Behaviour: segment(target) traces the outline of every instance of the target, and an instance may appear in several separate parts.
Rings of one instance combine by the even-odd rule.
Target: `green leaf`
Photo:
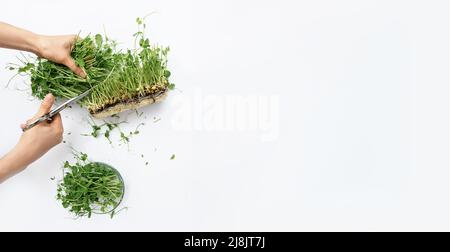
[[[64,168],[69,168],[70,166],[69,162],[67,161],[65,161],[64,164]]]
[[[25,73],[29,71],[33,68],[34,68],[35,65],[31,63],[27,63],[26,65],[18,69],[18,72],[21,73]]]
[[[80,158],[81,161],[86,161],[88,157],[86,153],[81,153]]]
[[[101,35],[100,34],[96,34],[98,35],[95,35],[95,39],[97,46],[97,47],[101,47],[103,43],[103,39]]]
[[[140,47],[145,48],[143,49],[148,48],[150,47],[150,44],[149,39],[140,39],[139,43]]]

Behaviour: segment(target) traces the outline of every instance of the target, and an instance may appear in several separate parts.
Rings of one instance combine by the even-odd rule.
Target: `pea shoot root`
[[[137,96],[133,97],[133,98],[107,105],[103,108],[98,110],[89,110],[90,114],[97,119],[103,119],[120,113],[129,110],[138,109],[142,107],[161,102],[167,97],[168,89],[162,89],[160,91],[142,96]]]

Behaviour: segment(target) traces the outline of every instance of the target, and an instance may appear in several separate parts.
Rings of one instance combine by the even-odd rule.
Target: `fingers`
[[[22,130],[34,120],[46,114],[51,111],[51,109],[55,100],[55,97],[51,94],[47,94],[42,102],[40,107],[37,113],[33,118],[28,120],[24,123],[23,122],[20,126]]]
[[[78,66],[77,65],[74,60],[70,57],[65,60],[64,64],[76,74],[81,77],[84,78],[86,78],[86,74],[84,70]],[[70,51],[72,51],[76,43],[76,42],[79,38],[79,36],[77,35],[70,35],[70,41],[71,39],[70,46]]]
[[[24,123],[20,124],[20,128],[23,130],[33,121],[37,118],[49,112],[50,111],[54,101],[54,96],[50,94],[46,96],[46,97],[42,103],[38,113],[36,116],[31,119],[28,120]],[[57,135],[62,137],[64,130],[62,122],[61,114],[57,114],[53,116],[51,121],[49,121],[41,123],[41,125],[47,125],[54,129]]]
[[[60,143],[62,142],[63,138],[64,129],[63,126],[61,116],[62,115],[58,114],[54,116],[52,121],[50,124],[53,129],[55,133],[57,138],[57,142]]]
[[[83,78],[86,78],[86,74],[83,69],[76,65],[75,61],[70,57],[63,62],[64,66],[65,65],[72,71],[79,76]]]
[[[55,100],[55,97],[51,94],[47,94],[44,99],[41,105],[37,114],[36,113],[36,117],[39,117],[44,115],[49,112],[50,112],[51,109]]]
[[[62,119],[60,114],[56,114],[52,119],[51,123],[56,129],[57,130],[61,132],[65,131],[64,130],[62,122]]]
[[[70,51],[72,51],[76,43],[79,38],[79,36],[77,35],[70,35]]]
[[[21,123],[20,125],[20,128],[23,130],[30,124],[33,119],[31,119],[27,120],[25,123]]]

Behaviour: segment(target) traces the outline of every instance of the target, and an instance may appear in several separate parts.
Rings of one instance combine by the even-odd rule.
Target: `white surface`
[[[216,231],[261,231],[450,230],[450,182],[450,118],[448,114],[450,85],[449,1],[363,1],[359,0],[279,1],[133,1],[107,4],[103,1],[16,1],[2,2],[0,20],[46,34],[76,33],[80,30],[93,33],[102,31],[104,25],[108,34],[130,46],[136,17],[154,11],[159,12],[148,20],[153,42],[171,46],[170,65],[177,88],[165,103],[144,110],[149,117],[158,116],[163,119],[157,123],[150,122],[141,130],[143,134],[131,141],[130,152],[120,147],[112,148],[104,141],[78,136],[88,130],[85,121],[86,113],[78,108],[64,112],[65,129],[73,134],[65,137],[74,147],[88,152],[93,159],[108,162],[120,169],[127,182],[127,193],[124,205],[130,208],[112,220],[106,217],[72,220],[69,213],[55,200],[55,183],[50,177],[60,175],[60,163],[71,156],[68,145],[60,145],[23,173],[0,186],[0,231],[15,230],[78,230]],[[28,95],[13,88],[21,85],[23,79],[16,79],[9,88],[0,90],[2,122],[0,153],[6,153],[20,137],[18,125],[36,110],[38,101],[28,101]],[[269,126],[247,123],[239,128],[221,129],[221,124],[207,117],[212,114],[224,119],[222,111],[226,96],[234,97],[273,98],[268,106],[258,105],[259,119],[268,111],[272,122]],[[1,65],[13,61],[17,52],[0,50]],[[0,82],[3,86],[12,74],[7,71],[0,71]],[[144,153],[151,164],[146,167],[139,153]],[[172,153],[176,154],[176,160],[168,160]],[[237,112],[229,118],[240,118]],[[180,114],[188,115],[180,120]]]

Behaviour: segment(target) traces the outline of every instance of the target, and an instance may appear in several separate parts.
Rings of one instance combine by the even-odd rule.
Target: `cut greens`
[[[136,135],[140,134],[139,128],[145,125],[145,123],[141,122],[132,130],[127,133],[119,126],[128,122],[126,121],[122,121],[104,120],[99,124],[94,121],[95,120],[90,120],[89,123],[91,127],[91,133],[80,134],[83,136],[87,136],[91,137],[98,138],[102,136],[107,139],[110,144],[113,145],[111,138],[112,133],[118,132],[118,134],[120,137],[120,142],[128,146],[131,138]],[[115,117],[119,119],[121,118]]]
[[[103,118],[111,116],[126,110],[133,109],[158,102],[164,99],[168,90],[174,88],[174,84],[169,82],[170,72],[167,68],[167,56],[169,51],[169,47],[153,46],[145,35],[145,19],[137,18],[138,32],[134,34],[136,49],[129,49],[124,52],[118,49],[116,41],[110,39],[106,36],[98,34],[94,36],[90,35],[76,41],[71,55],[79,66],[84,69],[87,74],[87,78],[83,79],[77,76],[66,67],[40,58],[34,61],[23,60],[21,65],[10,65],[10,69],[16,70],[21,74],[27,74],[31,76],[31,88],[32,94],[40,99],[44,98],[46,94],[50,93],[60,98],[70,99],[92,88],[90,95],[80,102],[81,106],[86,107],[95,118]]]
[[[89,217],[93,214],[111,214],[111,218],[115,214],[115,210],[120,204],[123,198],[125,189],[123,179],[117,170],[106,164],[97,162],[90,162],[85,153],[74,154],[77,160],[75,164],[70,164],[67,160],[64,164],[64,176],[62,181],[58,184],[57,193],[57,199],[62,202],[63,207],[68,209],[77,217],[81,217],[85,216]]]

